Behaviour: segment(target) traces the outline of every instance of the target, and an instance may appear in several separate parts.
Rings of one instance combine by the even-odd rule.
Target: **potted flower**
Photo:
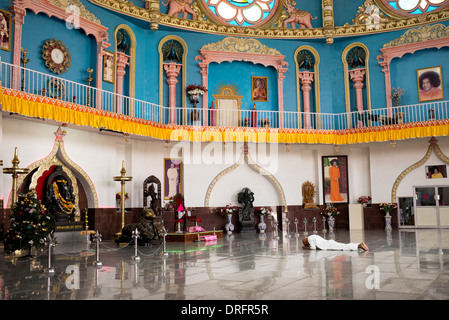
[[[225,207],[220,209],[219,213],[224,216],[227,216],[227,222],[225,226],[225,230],[226,230],[228,235],[231,235],[233,230],[234,230],[234,226],[232,223],[231,218],[232,220],[232,215],[234,212],[238,212],[239,208],[238,206],[232,206],[229,204]]]
[[[380,205],[380,209],[386,213],[385,218],[385,231],[390,232],[391,232],[392,228],[391,223],[391,217],[389,213],[395,209],[397,207],[395,203],[381,203]]]
[[[244,118],[243,121],[243,125],[244,127],[248,127],[249,125],[249,119],[248,118]]]
[[[199,100],[199,95],[203,95],[207,90],[207,89],[200,85],[194,84],[190,84],[192,85],[187,86],[186,90],[187,92],[190,96],[190,100],[193,102],[198,102]]]
[[[336,207],[332,204],[328,204],[322,211],[321,214],[327,217],[329,227],[329,231],[331,231],[332,232],[334,228],[335,219],[334,217],[340,214],[340,213]]]
[[[266,127],[268,127],[270,123],[270,120],[265,118],[266,119],[262,119],[262,121],[261,121],[263,126]]]
[[[169,210],[174,209],[174,201],[172,196],[167,203],[166,201],[164,204],[164,208],[165,210]]]
[[[387,214],[388,214],[392,211],[397,207],[395,203],[381,203],[380,205],[380,209],[386,213]]]
[[[395,107],[399,106],[401,101],[401,96],[403,96],[405,92],[405,90],[399,87],[397,88],[392,88],[392,97],[393,103]]]
[[[265,215],[269,215],[273,213],[273,210],[270,208],[262,207],[255,209],[255,214],[260,216],[260,223],[258,224],[258,228],[260,232],[260,233],[264,233],[266,228],[266,224],[264,222],[264,217]]]
[[[362,204],[364,208],[365,207],[366,207],[369,202],[371,201],[371,197],[369,196],[360,196],[358,199],[358,203]]]

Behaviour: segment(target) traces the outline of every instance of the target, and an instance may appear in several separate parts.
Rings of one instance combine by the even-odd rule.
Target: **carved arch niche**
[[[436,24],[416,28],[408,30],[398,38],[387,43],[379,50],[383,53],[377,56],[378,64],[383,68],[382,70],[385,76],[385,80],[386,102],[388,110],[388,115],[392,116],[391,80],[390,69],[391,61],[395,58],[401,58],[408,53],[412,54],[419,50],[434,48],[440,49],[443,47],[449,47],[449,27],[442,24]]]
[[[309,129],[313,128],[317,129],[320,128],[319,117],[316,120],[315,124],[310,117],[310,112],[320,113],[319,75],[319,56],[317,51],[313,48],[309,46],[300,46],[294,53],[296,67],[297,95],[297,111],[299,112],[298,119],[298,128],[304,128]]]
[[[288,63],[284,60],[285,56],[280,54],[278,50],[266,46],[256,39],[227,37],[221,41],[203,46],[200,51],[201,54],[195,57],[195,60],[200,60],[199,65],[201,70],[203,87],[208,88],[208,72],[209,64],[213,62],[220,63],[225,61],[229,62],[236,61],[242,61],[251,62],[255,64],[261,64],[267,67],[274,67],[277,72],[278,105],[280,109],[277,111],[283,111],[283,80],[285,77],[284,73],[288,70]],[[203,126],[208,126],[208,98],[205,94],[202,99],[203,103]],[[279,127],[283,128],[282,112],[280,112]]]
[[[159,57],[159,104],[164,106],[164,88],[168,91],[168,119],[170,124],[180,123],[186,123],[186,110],[183,109],[182,119],[176,119],[176,107],[180,104],[176,101],[178,96],[182,97],[180,105],[186,107],[186,76],[187,72],[186,67],[186,58],[188,50],[187,45],[183,39],[174,35],[170,35],[163,38],[160,42],[158,47]],[[164,115],[159,115],[162,117],[167,117]]]
[[[70,179],[73,187],[77,205],[76,206],[79,215],[83,209],[98,207],[98,196],[94,184],[88,175],[83,169],[70,159],[65,149],[63,137],[65,133],[60,127],[55,133],[56,136],[53,148],[48,156],[28,166],[29,172],[27,175],[21,175],[18,179],[19,193],[25,192],[31,189],[35,189],[39,200],[43,195],[43,188],[47,177],[52,173],[57,166],[61,166],[63,171]],[[9,207],[12,205],[9,202]]]
[[[342,55],[342,61],[344,65],[346,112],[351,112],[356,111],[361,112],[371,109],[371,104],[369,74],[369,50],[363,43],[353,43],[345,48]],[[359,120],[352,123],[348,123],[348,127],[360,127],[364,124]],[[348,121],[352,120],[349,116]],[[353,89],[350,88],[352,84]]]

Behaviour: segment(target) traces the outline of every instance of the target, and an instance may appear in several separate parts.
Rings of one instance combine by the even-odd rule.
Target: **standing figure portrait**
[[[443,99],[442,81],[441,72],[441,67],[432,67],[434,68],[419,69],[417,72],[418,81],[419,99],[420,102],[428,101],[437,100]]]
[[[323,185],[324,199],[325,203],[348,202],[348,186],[347,163],[347,156],[322,156],[323,176]]]
[[[8,12],[3,10],[0,10],[0,46],[2,50],[10,51],[11,45],[10,47],[11,41],[10,42],[11,35],[11,13]]]
[[[115,74],[114,69],[115,71],[115,60],[114,53],[105,50],[105,54],[103,56],[103,81],[111,83],[114,83]]]
[[[177,194],[180,193],[182,194],[182,164],[181,160],[175,159],[164,159],[164,170],[165,174],[164,181],[165,182],[164,189],[164,199],[166,200],[172,198]]]
[[[252,101],[255,101],[268,102],[268,78],[266,77],[252,77]]]

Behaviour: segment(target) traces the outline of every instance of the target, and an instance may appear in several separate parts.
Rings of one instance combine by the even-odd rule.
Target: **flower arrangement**
[[[394,106],[399,106],[401,98],[401,96],[403,96],[405,92],[405,90],[399,87],[397,88],[392,88],[392,99],[394,103]]]
[[[262,207],[255,209],[255,214],[262,216],[268,215],[273,213],[273,210],[270,208]]]
[[[371,197],[369,196],[361,196],[358,198],[358,202],[361,204],[367,204],[370,200],[371,202]]]
[[[336,216],[340,214],[336,207],[335,207],[331,204],[325,207],[322,212],[322,215],[329,217],[330,216]]]
[[[191,95],[201,94],[202,95],[208,90],[200,85],[192,84],[186,88],[187,93]]]
[[[229,204],[225,206],[227,207],[221,208],[219,213],[224,216],[228,215],[232,215],[234,212],[238,212],[239,208],[238,206],[232,206]]]
[[[380,205],[380,209],[385,212],[388,213],[394,210],[395,208],[396,210],[397,205],[394,203],[381,203]]]
[[[263,121],[261,121],[264,126],[268,126],[270,122],[270,120],[265,118],[263,119],[261,120]]]
[[[164,206],[165,210],[175,209],[174,208],[174,202],[173,197],[171,197],[168,202],[164,202]]]
[[[249,125],[249,119],[248,118],[244,118],[243,121],[243,125],[244,127],[248,127]]]
[[[120,200],[121,198],[121,192],[118,192],[116,195],[116,200]],[[129,199],[129,196],[127,192],[125,192],[124,200],[125,198],[125,200]]]

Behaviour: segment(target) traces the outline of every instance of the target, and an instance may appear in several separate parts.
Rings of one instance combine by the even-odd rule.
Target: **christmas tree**
[[[3,241],[5,246],[5,251],[8,253],[12,253],[17,250],[29,250],[29,254],[31,255],[31,249],[34,247],[39,248],[45,246],[45,238],[54,233],[55,223],[54,217],[48,214],[46,209],[39,199],[37,199],[35,190],[32,190],[24,195],[19,195],[18,200],[12,207],[12,211],[10,217],[10,226],[6,233]]]

